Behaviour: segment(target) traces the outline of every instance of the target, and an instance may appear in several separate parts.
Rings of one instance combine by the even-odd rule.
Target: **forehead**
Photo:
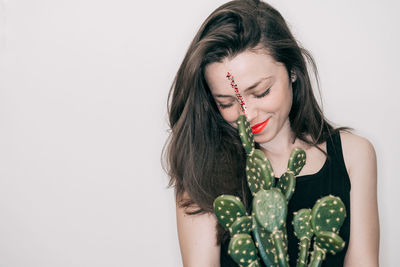
[[[246,88],[262,78],[268,76],[272,76],[276,75],[282,65],[274,60],[271,56],[265,53],[257,52],[245,51],[232,58],[226,58],[221,62],[216,62],[209,64],[205,67],[205,78],[212,92],[221,92],[229,90],[231,91],[230,83],[226,76],[229,71],[232,74],[239,89]]]

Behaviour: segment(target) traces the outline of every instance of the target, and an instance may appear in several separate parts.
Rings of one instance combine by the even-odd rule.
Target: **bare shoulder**
[[[220,246],[217,242],[217,232],[216,230],[217,220],[214,214],[206,213],[191,215],[187,214],[187,213],[198,209],[196,207],[190,208],[182,208],[177,202],[176,209],[178,235],[182,258],[183,266],[187,267],[200,267],[204,266],[219,267],[220,253]],[[190,197],[185,192],[183,199]]]
[[[354,172],[361,167],[367,168],[376,166],[376,153],[374,148],[371,142],[367,139],[361,136],[345,131],[341,131],[340,134],[342,145],[343,155],[347,170],[350,177],[352,177]],[[370,166],[366,166],[367,163]]]
[[[377,198],[377,166],[375,149],[369,140],[363,137],[347,132],[340,132],[343,154],[344,159],[351,183],[350,198],[350,238],[344,264],[345,267],[352,266],[379,266],[379,220]]]

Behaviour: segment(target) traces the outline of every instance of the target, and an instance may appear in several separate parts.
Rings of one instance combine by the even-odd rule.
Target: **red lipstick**
[[[269,117],[268,119],[263,122],[262,122],[251,127],[252,128],[252,132],[255,134],[256,134],[262,131],[267,125],[269,121]]]

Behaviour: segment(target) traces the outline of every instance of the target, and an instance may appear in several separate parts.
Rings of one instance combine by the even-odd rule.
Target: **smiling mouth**
[[[268,119],[263,122],[262,122],[251,127],[252,129],[253,134],[256,134],[262,131],[267,125],[269,121],[269,117]]]

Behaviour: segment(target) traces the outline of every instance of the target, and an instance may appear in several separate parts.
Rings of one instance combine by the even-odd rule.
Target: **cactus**
[[[343,249],[345,245],[345,243],[341,237],[337,234],[333,232],[326,231],[322,231],[320,232],[319,232],[315,239],[315,243],[317,246],[325,251],[330,253],[334,255]]]
[[[250,124],[247,119],[244,115],[240,115],[237,121],[237,122],[239,134],[242,144],[245,150],[247,155],[252,155],[253,152],[255,148],[254,139]]]
[[[310,262],[309,267],[317,267],[321,266],[322,262],[325,259],[327,251],[328,252],[334,255],[345,247],[345,243],[341,237],[334,232],[324,231],[320,231],[316,237],[315,236],[314,250],[312,254]]]
[[[231,236],[242,233],[250,234],[253,229],[253,224],[252,217],[250,216],[244,216],[236,219],[229,229],[231,234]]]
[[[214,212],[220,224],[228,230],[236,220],[237,218],[242,217],[247,215],[245,208],[243,204],[238,197],[233,196],[229,195],[221,195],[215,199],[213,204],[214,208]]]
[[[297,148],[293,150],[288,161],[288,168],[275,185],[274,173],[270,162],[262,151],[255,148],[254,140],[250,125],[245,116],[241,115],[237,121],[240,138],[247,156],[246,165],[246,176],[249,188],[253,195],[252,215],[248,216],[243,204],[238,197],[229,195],[222,195],[214,200],[214,212],[220,224],[230,231],[231,237],[228,250],[228,254],[241,266],[260,267],[258,254],[267,266],[288,267],[286,224],[287,205],[293,195],[296,183],[296,177],[306,163],[306,155],[303,149]],[[344,204],[338,197],[328,196],[317,201],[312,210],[308,209],[302,209],[294,213],[293,223],[295,234],[299,240],[299,256],[296,267],[306,267],[309,251],[310,241],[315,233],[314,250],[311,255],[311,262],[309,266],[315,267],[320,265],[325,258],[326,253],[335,253],[343,249],[345,242],[337,235],[346,215]],[[250,234],[252,232],[255,243]]]
[[[346,210],[344,204],[339,197],[329,195],[318,200],[314,206],[311,213],[311,224],[315,234],[314,252],[313,251],[309,266],[314,267],[320,266],[325,258],[327,253],[335,254],[343,249],[346,244],[338,234],[339,231],[346,217]]]
[[[280,189],[281,191],[285,196],[288,202],[290,200],[294,192],[296,183],[295,176],[298,175],[305,164],[306,160],[306,156],[305,151],[299,148],[294,148],[289,158],[287,171],[281,176],[276,185],[276,187]]]
[[[251,266],[256,267],[260,266],[257,256],[257,249],[250,235],[249,235],[253,228],[253,222],[251,217],[247,215],[243,204],[238,197],[227,195],[221,195],[215,199],[213,205],[215,214],[220,224],[228,230],[230,231],[232,237],[228,248],[228,254],[241,266]]]
[[[338,232],[340,228],[343,223],[346,216],[346,210],[344,204],[339,197],[334,196],[330,195],[322,198],[317,201],[312,210],[311,216],[312,214],[311,224],[317,236],[319,231],[330,231],[335,233],[339,233]]]
[[[314,249],[311,256],[309,267],[316,267],[320,266],[325,258],[327,253],[335,254],[343,249],[346,244],[338,234],[339,230],[343,223],[346,216],[345,206],[339,197],[329,195],[317,200],[312,209],[302,209],[294,213],[293,225],[295,234],[300,241],[299,246],[299,257],[297,263],[297,267],[305,267],[308,255],[308,250],[311,238],[315,234],[314,241]]]
[[[254,196],[261,188],[266,190],[271,188],[274,184],[274,175],[271,164],[262,151],[258,149],[254,149],[252,155],[248,156],[246,162],[246,175],[249,188]]]
[[[305,164],[306,160],[306,155],[305,151],[299,148],[295,148],[292,152],[289,159],[288,166],[288,171],[291,171],[296,176],[298,175]]]
[[[320,267],[322,263],[326,256],[326,253],[314,243],[314,249],[312,253],[311,254],[310,265],[309,263],[308,267]]]
[[[262,151],[258,149],[255,149],[255,145],[253,135],[250,124],[244,115],[241,115],[237,121],[238,129],[240,138],[244,149],[247,155],[246,166],[246,175],[249,187],[253,195],[260,189],[268,189],[272,187],[274,182],[274,175],[271,164]]]
[[[273,243],[276,250],[276,254],[278,258],[278,263],[280,267],[288,267],[287,258],[287,254],[284,248],[284,234],[282,231],[282,227],[285,223],[287,214],[287,208],[286,199],[280,191],[276,189],[272,189],[270,190],[259,190],[254,197],[253,202],[253,210],[255,218],[258,224],[271,234],[271,238]]]
[[[277,262],[276,249],[275,251],[274,245],[271,238],[271,234],[267,232],[264,228],[259,225],[258,224],[255,218],[255,216],[252,216],[253,220],[253,234],[255,241],[256,246],[258,249],[259,254],[261,258],[266,265],[267,266],[273,266],[273,264]]]
[[[237,263],[241,266],[250,266],[250,265],[254,266],[254,261],[258,261],[257,255],[257,251],[254,242],[249,234],[236,234],[231,238],[228,249],[228,253],[233,259]]]
[[[293,173],[287,171],[282,175],[276,184],[276,187],[279,188],[284,195],[287,201],[289,201],[294,193],[295,187],[296,182],[295,177]]]
[[[274,187],[274,173],[271,164],[265,155],[261,150],[252,147],[255,147],[250,125],[244,115],[238,119],[238,125],[239,135],[242,141],[245,150],[247,154],[246,169],[246,174],[249,188],[254,196],[260,189],[268,190]],[[282,233],[279,233],[273,236],[271,231],[267,231],[254,220],[253,225],[253,235],[256,241],[256,244],[259,249],[260,256],[267,265],[272,265],[272,261],[276,263],[281,262],[281,265],[287,265],[288,258],[287,253],[287,246],[286,223],[284,218],[281,229]],[[294,172],[288,168],[288,172],[283,175],[276,186],[285,194],[286,200],[288,201],[294,192],[295,182]],[[305,153],[301,154],[302,150],[300,149],[295,149],[291,154],[292,162],[296,163],[297,168],[302,168],[304,164],[301,164],[292,159],[302,158],[304,162]],[[277,236],[281,237],[281,241],[277,242],[274,242],[273,238]],[[292,166],[294,164],[289,161],[288,166]],[[287,208],[287,202],[283,205]],[[282,253],[277,253],[278,249]],[[280,254],[281,258],[278,257]],[[302,154],[298,157],[296,156]]]
[[[299,255],[297,261],[297,267],[303,267],[307,265],[307,261],[309,252],[308,252],[310,245],[311,239],[313,236],[313,231],[311,225],[311,209],[302,209],[294,213],[294,217],[292,223],[294,227],[294,233],[296,237],[300,240],[299,245]]]

